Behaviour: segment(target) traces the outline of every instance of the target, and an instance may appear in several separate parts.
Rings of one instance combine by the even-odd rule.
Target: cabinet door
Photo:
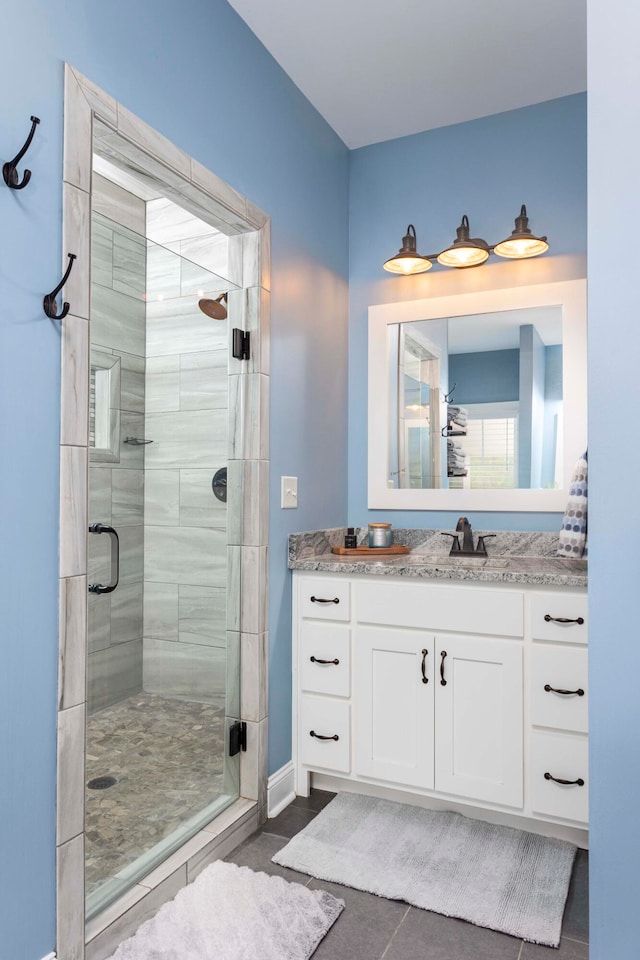
[[[402,785],[433,788],[434,696],[434,636],[420,631],[370,627],[361,627],[356,632],[354,647],[355,685],[355,735],[356,773]]]
[[[433,669],[436,674],[435,713],[436,736],[435,785],[437,790],[464,797],[517,807],[523,805],[523,710],[522,649],[516,642],[456,636],[437,636]]]

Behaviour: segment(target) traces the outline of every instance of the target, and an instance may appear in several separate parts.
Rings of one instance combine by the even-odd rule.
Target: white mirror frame
[[[587,370],[586,279],[522,287],[515,287],[389,304],[369,306],[368,419],[368,507],[374,509],[465,511],[562,512],[566,506],[570,481],[575,462],[587,447]],[[463,490],[437,489],[400,489],[388,487],[389,441],[389,366],[387,350],[387,326],[393,324],[556,305],[562,307],[563,341],[563,416],[564,422],[563,489]]]

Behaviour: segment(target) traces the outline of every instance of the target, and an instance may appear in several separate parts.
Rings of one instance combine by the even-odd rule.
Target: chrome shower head
[[[227,317],[227,310],[221,301],[228,302],[228,297],[226,292],[215,299],[200,299],[198,304],[201,311],[206,315],[212,319],[219,320],[225,320]]]

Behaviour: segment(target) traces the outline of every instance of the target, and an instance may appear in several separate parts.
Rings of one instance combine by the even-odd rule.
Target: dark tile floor
[[[276,818],[268,821],[263,829],[237,848],[227,859],[238,864],[304,884],[313,889],[322,888],[345,901],[346,908],[313,955],[313,960],[554,960],[588,960],[588,854],[584,851],[578,851],[563,922],[562,939],[558,950],[533,945],[505,935],[433,913],[336,884],[316,880],[308,876],[272,863],[271,858],[289,839],[306,826],[333,797],[331,793],[313,790],[309,798],[298,798]]]

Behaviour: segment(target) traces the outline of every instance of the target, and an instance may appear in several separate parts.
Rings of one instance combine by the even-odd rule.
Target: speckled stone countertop
[[[545,586],[587,587],[587,560],[557,557],[558,534],[552,533],[494,531],[497,535],[487,542],[488,557],[449,557],[450,539],[442,537],[440,530],[393,529],[393,543],[410,545],[411,551],[408,555],[373,558],[334,555],[331,547],[344,545],[345,527],[295,534],[289,536],[289,569],[344,574],[368,574],[378,576],[399,576],[436,580],[469,581],[492,583],[522,583]],[[359,544],[367,544],[368,528],[355,528]],[[486,535],[493,531],[474,531],[474,543],[479,535]]]

